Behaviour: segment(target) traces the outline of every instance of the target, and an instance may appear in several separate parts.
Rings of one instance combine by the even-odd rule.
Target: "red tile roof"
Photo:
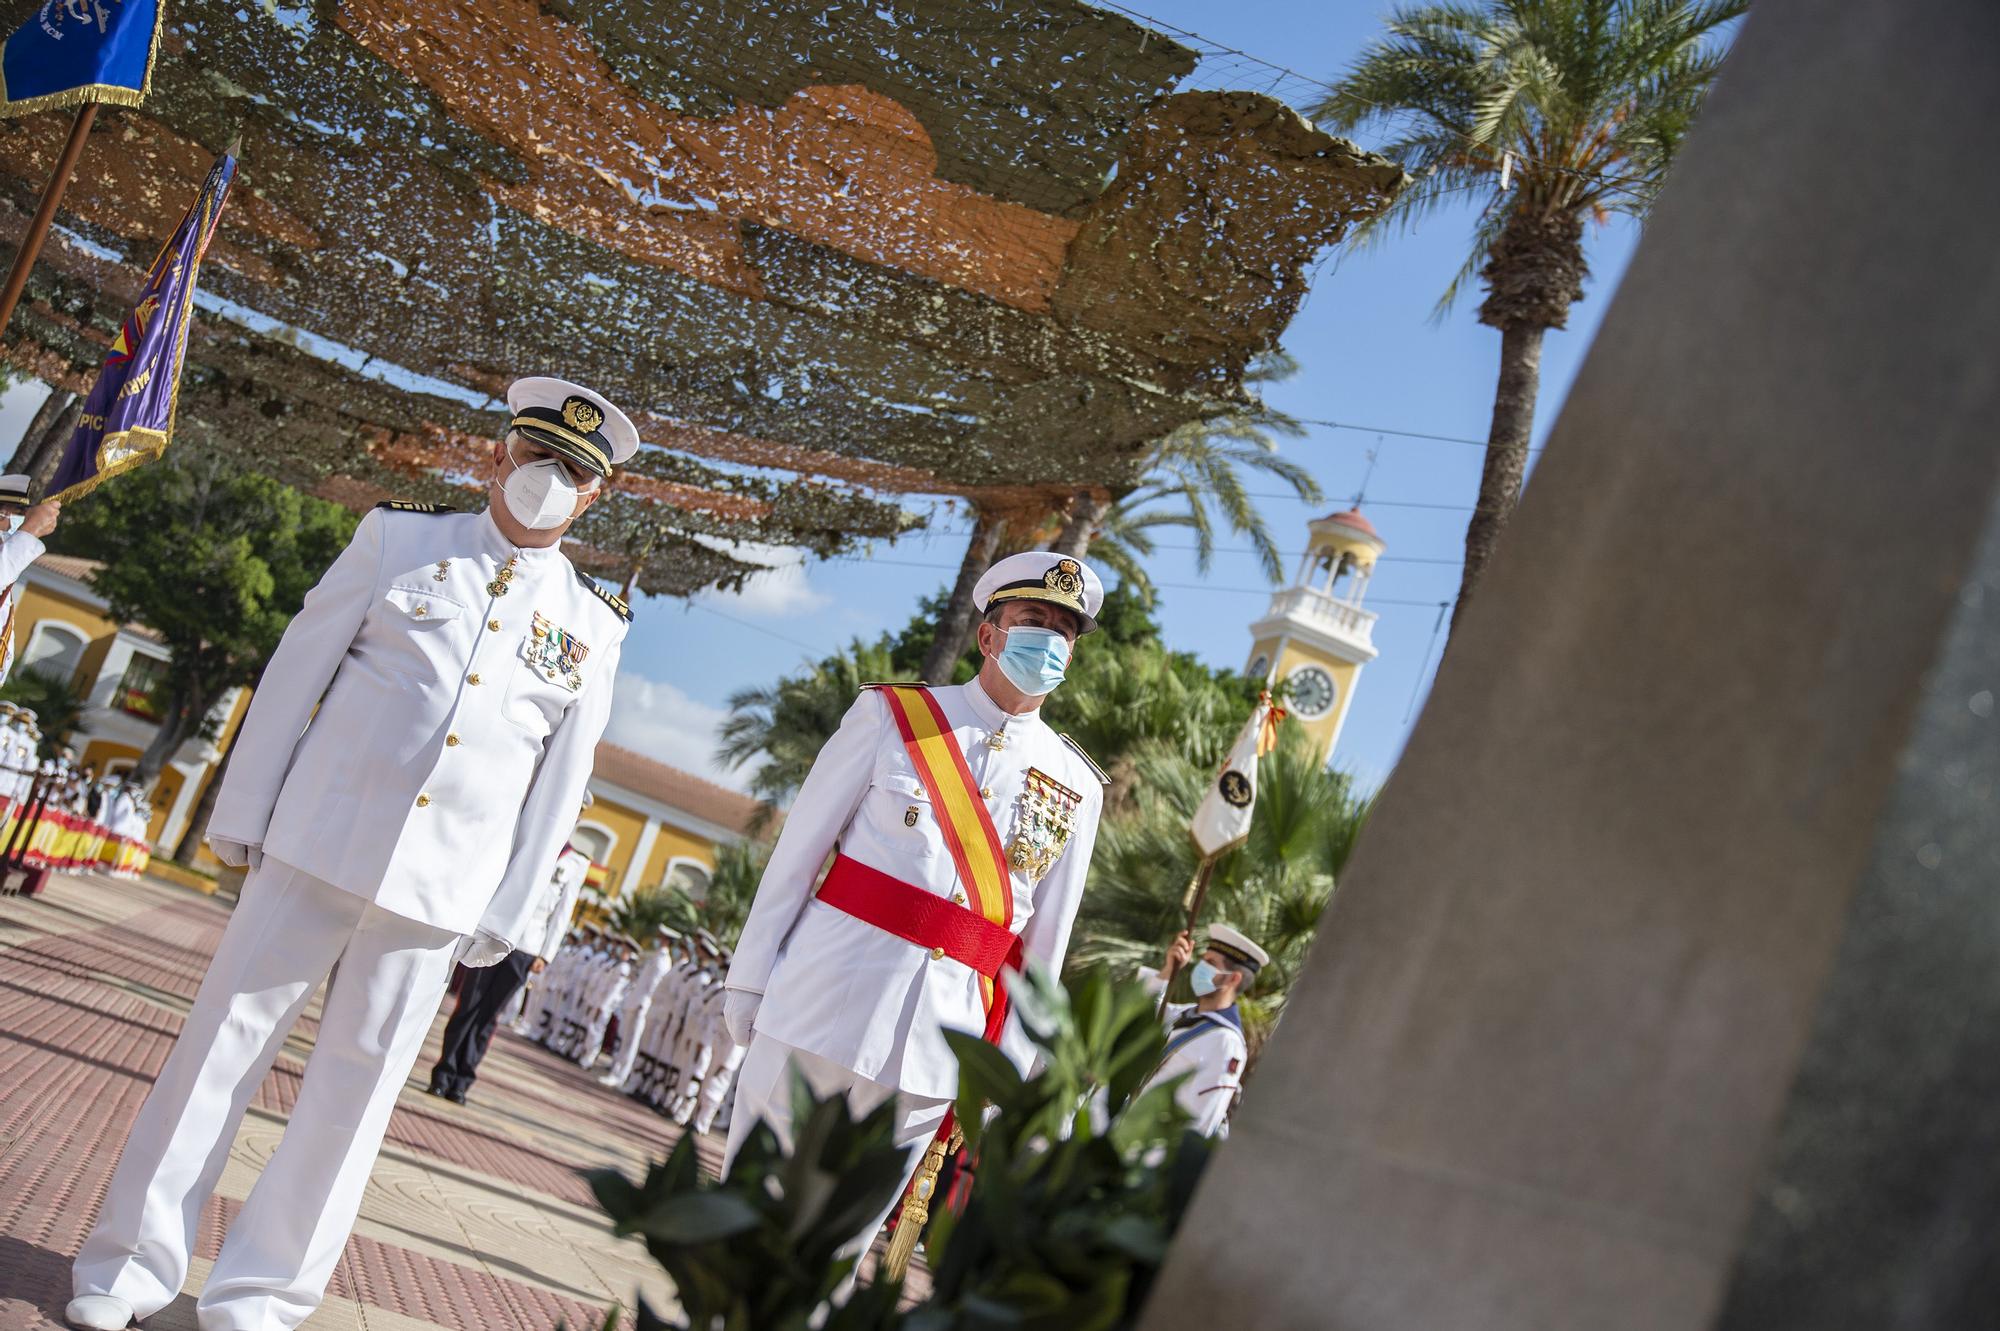
[[[597,747],[594,777],[650,798],[689,814],[747,836],[761,804],[758,800],[617,745],[602,741]]]

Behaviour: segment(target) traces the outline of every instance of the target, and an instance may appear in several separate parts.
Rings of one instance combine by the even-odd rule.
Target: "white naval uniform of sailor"
[[[1193,1118],[1191,1128],[1205,1137],[1227,1137],[1228,1118],[1239,1091],[1248,1050],[1235,1007],[1220,1012],[1200,1013],[1196,1004],[1168,1004],[1163,1015],[1168,1027],[1168,1044],[1161,1064],[1148,1080],[1147,1087],[1182,1076],[1175,1099]],[[1157,994],[1163,986],[1158,970],[1141,967],[1138,976],[1150,991]]]
[[[14,620],[19,601],[19,580],[28,567],[45,552],[44,541],[26,531],[18,529],[0,540],[0,583],[5,589],[0,595],[0,685],[9,677],[16,654]]]
[[[619,1047],[613,1062],[603,1081],[610,1085],[622,1085],[631,1077],[638,1058],[655,994],[661,982],[672,969],[674,958],[665,946],[656,946],[645,954],[637,973],[627,988],[624,1001],[618,1013]]]
[[[910,1174],[957,1092],[958,1069],[942,1030],[982,1033],[986,1021],[977,972],[816,900],[814,893],[822,866],[835,849],[894,878],[948,899],[964,892],[924,783],[916,771],[885,699],[871,688],[854,703],[801,786],[766,868],[725,981],[730,989],[762,993],[752,1040],[736,1078],[737,1098],[725,1151],[725,1169],[761,1118],[790,1146],[789,1068],[797,1069],[820,1096],[843,1092],[857,1114],[895,1098],[899,1105],[896,1141],[909,1149]],[[1009,716],[974,682],[932,689],[1006,848],[1020,819],[1028,770],[1037,769],[1080,797],[1066,847],[1039,883],[1012,872],[1013,923],[1027,961],[1059,973],[1084,886],[1103,801],[1102,776],[1093,763],[1033,713]],[[1011,1015],[999,1047],[1026,1072],[1036,1051]],[[887,1211],[858,1240],[871,1238]],[[987,742],[1004,730],[1003,748]]]
[[[230,1231],[196,1308],[202,1331],[269,1331],[297,1326],[317,1308],[355,1217],[388,1120],[445,990],[458,942],[475,930],[518,946],[542,946],[548,872],[572,827],[606,719],[627,615],[581,578],[558,548],[516,550],[489,516],[387,508],[369,512],[286,631],[248,710],[210,820],[210,843],[262,849],[179,1038],[134,1124],[96,1222],[75,1263],[75,1292],[123,1298],[142,1319],[171,1302],[184,1282],[201,1205],[213,1190],[248,1102],[315,989],[340,961],[287,1132]],[[589,648],[575,677],[533,651],[536,613]],[[503,566],[514,570],[502,596],[488,591]]]

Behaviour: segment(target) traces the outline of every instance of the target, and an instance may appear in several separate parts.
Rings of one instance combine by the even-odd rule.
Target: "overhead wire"
[[[1274,76],[1262,91],[1271,96],[1288,79],[1324,95],[1341,91],[1336,84],[1296,70],[1146,14],[1116,0],[1097,0],[1099,6],[1119,13],[1161,33],[1185,40],[1201,49],[1204,58],[1219,53],[1269,72]],[[1593,172],[1520,152],[1502,149],[1518,162],[1532,164],[1545,170],[1604,185],[1629,189],[1650,185],[1644,178]],[[1430,121],[1415,110],[1361,98],[1353,98],[1385,118],[1405,116],[1428,129],[1439,130],[1474,149],[1491,152],[1495,146]],[[1308,108],[1296,104],[1308,99],[1295,95],[1287,101],[1303,115]]]

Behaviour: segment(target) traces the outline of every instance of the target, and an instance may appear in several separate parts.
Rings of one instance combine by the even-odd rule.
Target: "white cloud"
[[[606,736],[610,742],[740,791],[744,790],[759,760],[731,770],[714,760],[718,732],[727,715],[726,709],[698,702],[674,685],[622,670],[618,674]]]
[[[809,585],[804,550],[795,547],[746,542],[708,541],[704,543],[745,562],[767,565],[768,571],[753,575],[739,592],[709,591],[696,598],[701,603],[749,616],[780,618],[809,613],[830,604],[832,598]]]

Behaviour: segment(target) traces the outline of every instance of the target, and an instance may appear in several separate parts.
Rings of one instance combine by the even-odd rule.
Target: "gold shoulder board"
[[[1109,785],[1111,780],[1107,775],[1070,735],[1063,733],[1058,735],[1065,744],[1079,756],[1102,785]]]
[[[605,589],[594,580],[579,570],[577,576],[581,584],[602,601],[623,621],[629,623],[633,618],[633,613],[625,601],[617,595]]]
[[[431,515],[453,513],[459,511],[449,505],[400,500],[384,500],[374,506],[378,509]]]

